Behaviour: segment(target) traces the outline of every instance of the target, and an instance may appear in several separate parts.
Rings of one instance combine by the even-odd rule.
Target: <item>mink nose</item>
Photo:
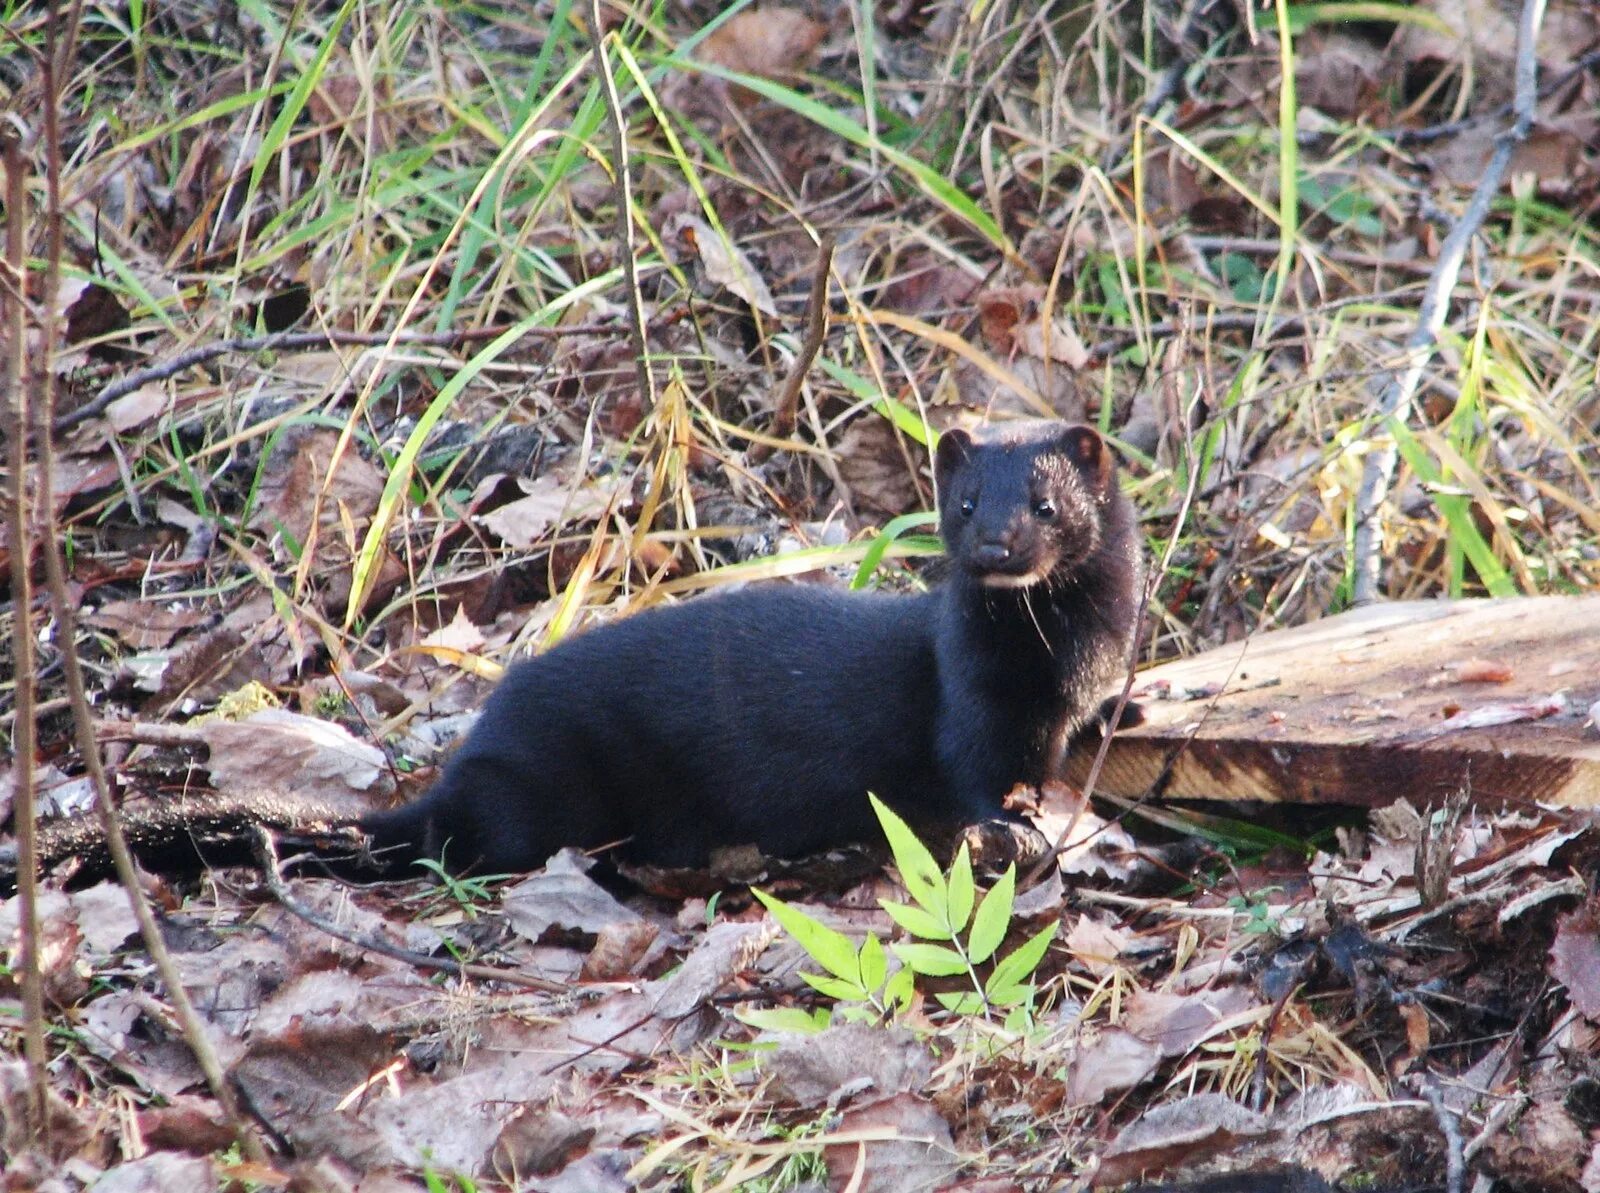
[[[1003,568],[1011,559],[1013,552],[1005,543],[997,541],[989,541],[978,544],[973,553],[973,560],[980,568],[987,569]]]

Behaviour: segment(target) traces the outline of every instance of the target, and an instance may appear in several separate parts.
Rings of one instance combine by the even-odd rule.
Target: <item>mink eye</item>
[[[1043,521],[1049,521],[1054,519],[1057,513],[1056,504],[1051,500],[1047,498],[1036,501],[1033,507],[1033,513],[1036,519]]]
[[[974,500],[970,498],[965,498],[960,503],[959,507],[960,511],[964,517],[972,517],[976,509],[976,504]]]

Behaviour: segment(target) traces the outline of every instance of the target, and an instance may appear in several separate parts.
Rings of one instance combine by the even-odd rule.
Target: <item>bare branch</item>
[[[94,736],[94,724],[76,646],[76,604],[69,595],[53,494],[54,455],[50,432],[54,400],[54,371],[64,239],[61,181],[63,168],[59,117],[63,47],[73,44],[79,8],[75,3],[65,20],[53,5],[47,23],[43,101],[47,236],[41,347],[35,359],[35,458],[37,489],[43,496],[39,544],[43,555],[80,755],[94,788],[116,870],[182,1032],[245,1155],[265,1163],[266,1152],[241,1115],[237,1099],[183,983],[142,886],[113,802],[103,761]]]
[[[28,452],[29,400],[23,377],[25,314],[26,203],[23,153],[18,131],[8,124],[0,130],[0,154],[4,160],[6,183],[6,284],[0,288],[0,303],[4,310],[4,403],[11,446],[10,498],[7,519],[10,539],[13,657],[15,689],[15,725],[12,738],[15,785],[13,817],[17,841],[17,881],[20,911],[23,1047],[28,1079],[27,1112],[31,1134],[40,1138],[46,1130],[46,1057],[39,943],[37,827],[34,774],[37,734],[35,694],[36,671],[33,654],[31,551]]]
[[[826,333],[828,285],[835,248],[835,237],[828,233],[820,240],[816,267],[808,298],[806,330],[799,350],[778,397],[771,431],[776,438],[784,438],[793,433],[797,422],[799,397],[806,377],[820,349]]]

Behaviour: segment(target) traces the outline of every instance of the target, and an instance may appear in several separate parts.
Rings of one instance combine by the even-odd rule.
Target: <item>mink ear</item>
[[[955,473],[969,462],[974,445],[974,441],[968,432],[955,427],[940,434],[935,453],[935,478],[941,490],[946,487]]]
[[[1063,427],[1057,439],[1058,449],[1086,476],[1094,490],[1102,490],[1111,482],[1115,469],[1115,459],[1109,447],[1094,428],[1085,424],[1074,424]]]

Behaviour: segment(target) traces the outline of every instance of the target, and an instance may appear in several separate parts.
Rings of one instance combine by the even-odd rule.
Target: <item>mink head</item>
[[[1116,492],[1115,462],[1101,436],[1089,426],[1052,423],[989,433],[978,439],[958,429],[945,432],[938,443],[935,466],[940,495],[940,527],[953,563],[975,582],[994,588],[1022,588],[1044,581],[1063,582],[1102,545],[1105,505]]]

